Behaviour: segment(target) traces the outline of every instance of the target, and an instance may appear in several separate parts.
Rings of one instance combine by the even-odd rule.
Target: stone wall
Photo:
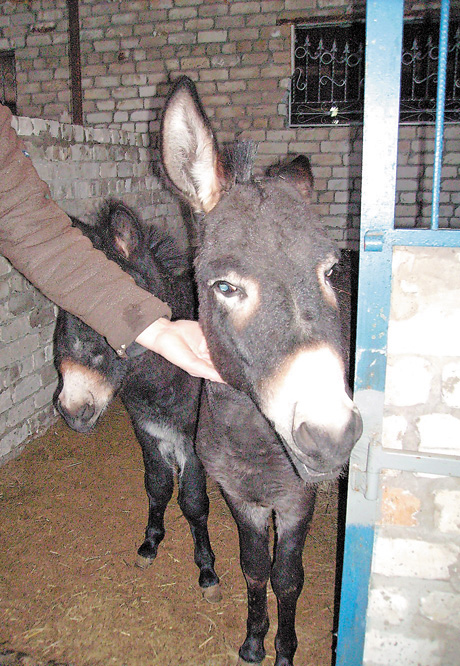
[[[259,170],[278,161],[290,153],[304,153],[311,157],[316,184],[315,201],[332,236],[342,244],[357,247],[360,205],[361,129],[345,127],[293,128],[288,127],[288,95],[291,72],[291,20],[301,17],[308,21],[327,16],[352,18],[363,13],[364,1],[324,0],[235,0],[231,2],[203,2],[199,0],[113,1],[80,0],[81,52],[84,124],[93,127],[120,129],[150,135],[156,144],[161,112],[170,81],[185,73],[197,83],[199,92],[220,141],[227,142],[239,137],[261,141],[257,162]],[[0,2],[0,49],[15,49],[18,74],[18,112],[22,115],[69,121],[70,107],[66,1],[32,0],[26,3]],[[399,155],[397,216],[401,227],[425,224],[430,215],[433,150],[433,128],[421,126],[402,127]],[[441,226],[460,226],[460,187],[458,155],[459,129],[457,125],[446,132],[445,157],[441,197]],[[406,14],[425,9],[436,11],[437,1],[406,1]]]
[[[460,479],[404,472],[387,471],[381,478],[382,505],[380,523],[377,527],[372,570],[364,664],[368,666],[398,665],[439,666],[459,664],[458,635],[460,628]],[[383,445],[389,448],[460,456],[460,342],[458,334],[460,323],[460,248],[397,248],[394,252],[392,301],[388,340],[388,362],[386,382]]]
[[[152,158],[149,148],[145,146],[145,136],[117,130],[87,129],[40,119],[14,118],[14,126],[25,142],[25,146],[40,175],[50,186],[53,197],[66,212],[88,221],[100,203],[108,197],[119,198],[138,210],[144,220],[158,224],[171,232],[183,247],[186,242],[186,236],[176,199],[164,189],[152,170]],[[52,338],[55,320],[54,306],[22,277],[5,259],[0,257],[0,452],[0,457],[17,454],[24,442],[50,424],[55,417],[51,402],[57,378],[52,359]]]

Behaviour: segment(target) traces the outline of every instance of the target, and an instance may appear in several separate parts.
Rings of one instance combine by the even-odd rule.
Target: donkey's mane
[[[252,140],[238,140],[224,148],[224,158],[226,165],[236,182],[241,183],[245,183],[251,181],[253,167],[259,144]]]
[[[78,226],[91,240],[95,247],[104,251],[108,257],[114,260],[126,270],[131,263],[130,259],[125,261],[123,257],[117,252],[114,253],[113,248],[106,243],[105,233],[110,224],[110,220],[116,212],[122,213],[133,220],[135,227],[140,235],[138,241],[153,254],[157,263],[167,273],[178,276],[191,269],[190,260],[187,254],[180,249],[176,241],[166,230],[162,229],[155,224],[150,224],[142,220],[137,211],[119,200],[113,198],[105,201],[94,214],[91,224],[83,223],[72,217],[73,226]]]
[[[149,247],[154,254],[157,261],[165,268],[174,275],[178,276],[191,269],[191,264],[188,255],[179,248],[174,238],[165,231],[153,225],[148,228],[149,238]]]

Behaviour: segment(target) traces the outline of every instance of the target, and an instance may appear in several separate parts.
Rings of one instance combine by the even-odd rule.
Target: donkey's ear
[[[270,167],[266,174],[270,177],[279,177],[292,183],[302,195],[306,199],[310,202],[313,189],[313,176],[309,159],[302,155],[300,155],[293,160],[287,163]]]
[[[167,100],[163,114],[160,134],[162,163],[168,177],[196,212],[209,212],[220,199],[225,181],[224,169],[215,138],[208,119],[203,109],[194,84],[188,77],[183,76],[175,84]]]
[[[136,250],[140,247],[143,242],[143,234],[136,216],[128,207],[121,203],[116,203],[111,207],[109,219],[110,229],[113,239],[113,246],[120,255],[128,260]]]

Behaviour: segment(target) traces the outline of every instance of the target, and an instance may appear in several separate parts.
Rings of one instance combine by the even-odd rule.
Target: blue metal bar
[[[389,247],[403,246],[420,247],[460,247],[460,230],[446,229],[402,229],[386,230],[382,230],[365,233],[364,238],[364,247],[366,252],[380,252]]]
[[[347,564],[343,579],[340,604],[340,619],[336,660],[336,665],[351,666],[361,666],[366,625],[366,612],[368,601],[368,587],[366,583],[369,578],[369,555],[372,551],[374,539],[374,528],[369,525],[357,525],[353,524],[348,526],[344,550],[344,568]],[[356,612],[349,612],[354,608]]]
[[[369,447],[366,475],[366,498],[375,501],[378,497],[380,474],[383,469],[397,470],[416,473],[430,474],[460,478],[460,456],[387,448],[377,444]]]
[[[449,18],[450,0],[442,0],[440,22],[438,69],[437,96],[435,135],[435,148],[432,199],[431,224],[431,229],[438,229],[439,221],[439,207],[442,165],[444,129],[444,115],[445,103],[448,37]]]
[[[361,227],[355,391],[355,400],[361,411],[364,423],[363,435],[353,451],[350,463],[350,481],[355,469],[366,471],[367,453],[370,442],[381,439],[386,358],[387,328],[390,306],[392,246],[384,241],[394,227],[402,39],[404,0],[368,0],[366,6],[366,48],[362,186],[361,209]],[[369,585],[376,514],[376,503],[368,501],[364,495],[365,488],[356,488],[349,482],[347,509],[347,519],[336,662],[336,666],[361,666],[363,658]]]

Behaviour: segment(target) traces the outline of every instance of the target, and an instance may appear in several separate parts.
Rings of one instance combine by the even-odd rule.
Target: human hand
[[[181,368],[193,376],[208,379],[218,382],[224,382],[212,363],[204,335],[198,322],[189,320],[182,320],[170,321],[163,317],[155,321],[136,337],[136,342],[150,350],[159,354],[175,365]]]

